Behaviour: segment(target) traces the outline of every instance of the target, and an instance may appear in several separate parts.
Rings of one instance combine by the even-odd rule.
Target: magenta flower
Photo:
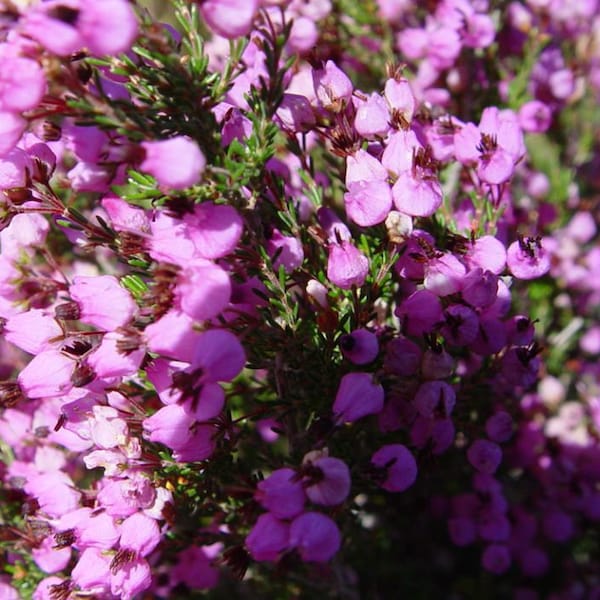
[[[179,189],[184,189],[193,185],[199,181],[206,164],[205,157],[195,142],[186,136],[178,136],[165,140],[142,142],[141,146],[145,152],[145,157],[139,168],[155,177],[158,183],[166,188]]]
[[[258,8],[259,4],[258,0],[205,0],[200,3],[200,10],[203,18],[209,27],[221,36],[230,39],[243,36],[250,32],[256,12]]]
[[[350,101],[353,90],[353,85],[351,81],[348,77],[332,60],[328,60],[322,69],[313,71],[313,80],[315,93],[317,98],[326,109],[336,112],[340,111],[344,105]]]
[[[523,279],[528,280],[540,277],[549,271],[550,267],[550,254],[544,246],[544,241],[537,237],[535,238],[521,238],[509,246],[507,252],[507,265],[513,275],[519,279]]]
[[[22,117],[12,112],[4,110],[0,110],[0,157],[5,155],[14,148],[25,130],[27,123]]]
[[[375,334],[365,329],[357,329],[348,334],[342,335],[339,340],[339,344],[343,355],[348,360],[354,364],[359,365],[367,364],[375,360],[379,352],[379,343]]]
[[[130,600],[135,597],[143,591],[149,588],[152,582],[152,575],[150,567],[146,560],[140,558],[136,558],[131,561],[124,564],[118,568],[111,568],[111,582],[110,580],[111,593],[117,596],[123,600]]]
[[[255,498],[258,502],[274,516],[280,519],[289,519],[293,518],[302,512],[306,499],[306,495],[304,491],[303,486],[295,471],[289,468],[282,468],[274,471],[264,480],[258,483]]]
[[[122,522],[121,527],[120,547],[135,551],[138,556],[144,557],[151,553],[158,544],[161,538],[159,528],[156,520],[151,518],[140,512],[137,512],[128,517]]]
[[[92,591],[96,593],[106,593],[110,580],[110,572],[111,556],[106,554],[98,548],[85,548],[80,554],[78,562],[73,568],[71,572],[71,578],[76,585],[85,590]]]
[[[55,319],[43,310],[39,309],[31,309],[28,311],[16,314],[8,319],[4,328],[4,334],[7,340],[14,344],[23,350],[31,354],[37,354],[50,347],[52,340],[61,338],[63,334],[62,330]]]
[[[349,289],[353,286],[360,287],[364,282],[368,273],[369,265],[369,261],[367,257],[350,242],[342,241],[340,244],[334,243],[329,246],[329,254],[327,266],[327,277],[333,284],[343,289]]]
[[[243,232],[243,221],[235,209],[228,205],[217,205],[207,202],[194,206],[194,213],[186,214],[183,221],[187,227],[187,233],[194,246],[196,256],[206,259],[216,259],[221,258],[231,253],[237,245]]]
[[[17,379],[25,395],[31,398],[52,397],[66,394],[73,386],[71,379],[75,366],[74,361],[57,350],[50,349],[37,354],[19,374]]]
[[[69,318],[79,319],[86,323],[108,331],[112,331],[130,321],[136,310],[135,302],[127,290],[121,286],[115,277],[107,275],[93,277],[81,276],[75,277],[69,289],[70,296],[78,304],[78,315]]]
[[[341,535],[334,521],[325,515],[315,512],[307,512],[295,518],[290,527],[289,538],[290,547],[296,548],[304,562],[328,562],[337,552],[341,545]]]
[[[390,112],[385,100],[380,94],[373,92],[368,96],[366,100],[360,103],[356,111],[354,125],[357,132],[363,137],[369,139],[377,137],[385,137],[390,128]]]
[[[350,373],[342,376],[333,406],[334,419],[337,425],[347,422],[353,422],[365,416],[378,413],[382,410],[384,401],[384,390],[380,384],[374,383],[372,375],[368,373]]]
[[[0,190],[7,190],[13,188],[26,188],[33,170],[33,163],[30,156],[25,152],[19,148],[14,148],[0,159]]]
[[[114,55],[124,52],[130,49],[138,34],[138,25],[135,13],[130,3],[125,0],[104,0],[100,2],[81,2],[81,11],[76,22],[77,29],[82,37],[85,45],[96,55]]]
[[[347,497],[350,491],[351,483],[349,467],[341,460],[333,457],[323,456],[312,460],[308,454],[303,461],[303,470],[306,474],[303,483],[306,494],[311,502],[326,506],[334,506],[342,503]]]
[[[401,492],[409,488],[416,481],[417,473],[417,465],[413,455],[404,445],[398,444],[391,444],[381,447],[371,458],[372,464],[380,468],[385,470],[385,477],[381,485],[382,488],[392,492]]]
[[[357,224],[364,227],[371,226],[381,223],[385,220],[392,207],[392,193],[389,185],[386,181],[376,180],[369,180],[350,183],[344,197],[345,206],[348,217]]]
[[[196,259],[179,272],[177,285],[175,289],[175,296],[178,308],[193,320],[202,321],[215,317],[222,312],[229,302],[231,294],[231,285],[229,276],[222,268],[211,262],[203,259]]]
[[[448,383],[441,381],[429,381],[421,384],[418,389],[414,399],[414,403],[419,413],[424,417],[431,419],[437,416],[447,417],[452,413],[456,400],[454,389]]]
[[[288,547],[290,536],[290,525],[287,523],[278,519],[270,513],[265,513],[260,515],[256,523],[246,538],[245,544],[252,558],[258,561],[275,561],[279,557],[280,553]]]
[[[11,56],[9,46],[3,44],[0,54],[0,111],[19,113],[35,108],[40,102],[46,89],[46,80],[43,69],[36,61],[20,56]]]

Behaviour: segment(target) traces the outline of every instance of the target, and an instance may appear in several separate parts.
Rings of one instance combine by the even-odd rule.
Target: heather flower
[[[346,463],[339,459],[327,456],[312,457],[310,453],[304,457],[302,470],[306,474],[303,483],[306,494],[312,503],[328,506],[334,506],[342,503],[349,494],[351,485],[350,472]]]
[[[502,459],[502,451],[496,443],[482,439],[477,439],[472,443],[467,452],[467,457],[472,466],[480,472],[489,474],[493,474],[497,469]]]
[[[110,581],[111,593],[118,596],[123,600],[130,600],[143,591],[149,588],[152,582],[152,576],[150,567],[146,560],[139,558],[134,558],[133,560],[122,565],[117,568],[111,568],[111,579]]]
[[[259,5],[258,0],[205,0],[200,3],[200,10],[203,18],[209,27],[219,35],[230,39],[243,36],[250,32],[255,15]]]
[[[384,98],[374,92],[358,105],[355,115],[354,126],[357,132],[363,137],[369,139],[377,137],[385,137],[390,128],[390,113]]]
[[[487,546],[483,552],[481,561],[483,566],[487,571],[497,575],[504,573],[509,567],[511,563],[511,557],[509,549],[505,546],[500,544],[492,544]]]
[[[420,385],[415,396],[414,402],[418,411],[422,416],[430,419],[440,415],[445,417],[450,415],[454,407],[456,400],[455,392],[450,385],[442,381],[430,381]]]
[[[62,571],[67,565],[71,558],[71,548],[55,548],[55,542],[53,537],[50,536],[45,538],[39,546],[32,549],[32,557],[37,566],[46,573],[50,574]]]
[[[402,492],[409,488],[416,481],[417,473],[417,465],[413,455],[404,445],[398,444],[391,444],[381,447],[371,458],[371,463],[381,469],[385,470],[385,477],[380,486],[390,492]]]
[[[176,307],[192,319],[200,321],[211,319],[221,313],[229,302],[231,294],[231,283],[228,275],[222,268],[211,262],[203,259],[195,259],[179,272],[175,293]]]
[[[292,131],[304,131],[310,129],[315,123],[315,117],[313,109],[308,99],[304,95],[289,93],[284,93],[283,97],[276,112],[276,116],[283,127]]]
[[[71,572],[71,577],[74,583],[82,589],[99,593],[106,592],[110,579],[110,571],[111,557],[98,548],[89,547],[84,549],[80,554],[77,563],[73,568]]]
[[[340,243],[334,243],[329,245],[329,253],[327,267],[327,278],[335,285],[343,289],[349,289],[353,286],[361,287],[364,282],[368,273],[369,265],[369,261],[367,257],[350,242],[343,241]]]
[[[140,512],[138,512],[126,518],[121,524],[120,530],[121,534],[119,543],[121,548],[123,548],[135,551],[138,556],[144,557],[151,553],[160,541],[160,531],[156,520],[149,517]]]
[[[49,349],[36,355],[19,374],[17,379],[25,395],[31,398],[51,397],[66,394],[72,387],[71,377],[75,367],[74,361],[57,350]]]
[[[300,267],[304,259],[304,254],[301,241],[297,237],[283,235],[279,230],[273,229],[270,233],[267,241],[266,248],[271,258],[275,258],[273,266],[277,271],[282,264],[286,272],[290,272]]]
[[[260,515],[256,523],[246,538],[245,544],[252,558],[258,561],[275,561],[283,550],[287,548],[289,544],[290,534],[290,525],[287,523],[278,519],[270,513],[265,513]]]
[[[307,512],[295,518],[290,527],[289,536],[289,545],[298,551],[302,560],[306,562],[316,562],[320,563],[329,561],[337,552],[341,545],[341,535],[335,523],[328,516],[315,512]]]
[[[125,0],[104,0],[100,2],[81,2],[81,10],[76,20],[76,26],[85,44],[94,55],[115,55],[129,50],[138,34],[138,25],[135,13],[131,5]]]
[[[0,110],[0,157],[5,155],[11,151],[16,145],[25,130],[27,123],[24,119],[15,113],[3,110]]]
[[[345,73],[332,61],[328,60],[322,69],[313,71],[313,82],[316,97],[326,109],[338,112],[350,101],[353,91],[353,87],[352,83]]]
[[[206,259],[217,259],[228,255],[236,248],[243,231],[243,221],[235,209],[228,205],[217,205],[207,202],[195,206],[193,212],[185,215],[183,221],[186,225],[188,235],[194,246],[196,256]]]
[[[0,159],[0,190],[7,190],[13,188],[22,188],[27,187],[29,178],[33,168],[32,160],[28,154],[19,148],[15,148]]]
[[[527,280],[537,278],[548,272],[550,268],[550,253],[545,249],[543,240],[536,238],[522,238],[508,246],[507,254],[507,265],[513,275],[518,278]]]
[[[23,350],[31,354],[38,354],[51,346],[51,342],[61,338],[63,334],[62,330],[55,319],[45,311],[41,309],[31,309],[28,311],[19,313],[10,317],[6,322],[3,332],[7,340],[14,344]]]
[[[198,182],[205,167],[206,161],[203,154],[195,142],[186,136],[178,136],[169,139],[156,141],[142,142],[141,146],[145,152],[145,157],[140,166],[140,170],[147,172],[154,176],[159,184],[167,188],[182,189],[192,186]]]
[[[274,471],[265,479],[257,484],[257,490],[255,494],[255,499],[267,510],[274,516],[280,519],[291,519],[298,515],[303,511],[306,497],[302,484],[295,471],[289,468],[282,468]]]
[[[136,311],[136,304],[128,291],[121,286],[115,277],[106,275],[92,277],[77,276],[73,279],[73,283],[68,290],[72,299],[77,303],[78,313],[74,318],[86,323],[108,331],[112,331],[130,321]]]
[[[432,292],[427,290],[417,290],[407,298],[401,302],[395,311],[396,316],[401,320],[403,330],[410,335],[419,336],[432,330],[435,325],[442,321],[442,307],[438,296]]]
[[[358,329],[348,334],[341,335],[339,342],[342,353],[346,359],[354,364],[361,365],[370,363],[377,357],[379,350],[379,346],[377,336],[373,333],[365,329]]]
[[[367,373],[350,373],[343,376],[340,382],[333,406],[334,417],[337,424],[348,422],[353,422],[365,416],[372,414],[376,414],[382,410],[384,398],[384,392],[381,385],[373,382],[373,378],[371,374]]]

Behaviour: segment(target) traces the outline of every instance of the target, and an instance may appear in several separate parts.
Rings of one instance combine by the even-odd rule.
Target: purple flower
[[[483,551],[481,562],[484,569],[493,574],[499,575],[507,571],[511,563],[511,557],[509,549],[505,546],[500,544],[491,544],[485,548],[484,553]]]
[[[358,365],[362,365],[370,363],[377,357],[379,350],[379,343],[375,334],[365,329],[357,329],[348,334],[342,335],[339,340],[339,344],[343,355],[348,360],[354,364]]]
[[[258,483],[255,498],[258,502],[274,516],[280,519],[290,519],[300,514],[303,510],[306,499],[306,497],[302,484],[295,471],[289,468],[282,468],[274,471],[264,480]]]
[[[316,562],[321,563],[329,561],[337,552],[341,545],[341,535],[334,521],[325,515],[315,512],[308,512],[296,517],[290,526],[289,545],[298,551],[302,560],[306,562]]]
[[[270,513],[265,513],[260,515],[256,523],[246,538],[245,544],[250,554],[254,560],[261,561],[276,561],[281,552],[289,546],[290,536],[290,525],[287,523],[278,519]]]
[[[311,502],[326,506],[334,506],[342,503],[349,494],[351,485],[350,472],[346,463],[339,459],[327,456],[323,456],[313,459],[310,452],[303,460],[303,471],[305,475],[303,483],[306,494]]]
[[[371,374],[367,373],[350,373],[343,376],[340,382],[333,407],[333,411],[336,424],[341,424],[345,422],[353,422],[365,416],[372,414],[376,414],[382,410],[384,401],[384,391],[382,386],[373,382],[373,378]]]
[[[471,465],[480,472],[489,474],[493,474],[497,469],[502,459],[502,450],[496,443],[483,439],[476,439],[471,445],[467,451],[467,457]]]

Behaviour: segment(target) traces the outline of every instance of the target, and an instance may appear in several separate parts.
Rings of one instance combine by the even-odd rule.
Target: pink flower
[[[229,275],[220,267],[209,261],[202,259],[197,259],[180,271],[177,285],[175,289],[175,296],[178,308],[192,319],[200,321],[211,319],[221,313],[229,302],[231,294],[231,286]]]
[[[350,101],[353,91],[353,85],[351,81],[348,77],[332,60],[328,60],[323,68],[313,71],[313,80],[316,97],[320,101],[324,108],[337,112],[341,110],[342,106]]]
[[[149,517],[140,512],[137,512],[126,518],[121,525],[120,547],[125,549],[134,550],[138,556],[144,557],[151,553],[161,540],[160,531],[156,520]]]
[[[48,348],[51,340],[55,338],[59,339],[63,334],[62,330],[55,319],[43,310],[39,309],[31,309],[25,312],[16,314],[8,319],[4,328],[4,334],[7,340],[14,344],[23,350],[31,354],[37,354]]]
[[[111,332],[118,327],[127,324],[135,313],[136,305],[129,292],[120,285],[116,277],[107,275],[93,277],[83,276],[75,277],[69,291],[71,298],[79,305],[79,319],[86,323]]]
[[[154,176],[159,184],[167,188],[178,189],[184,189],[193,185],[199,181],[206,164],[205,157],[195,142],[186,136],[177,136],[166,140],[142,142],[141,146],[145,151],[145,157],[139,168],[143,171],[147,172]]]
[[[115,55],[129,50],[138,34],[138,25],[135,13],[130,3],[125,0],[104,0],[100,2],[81,2],[81,11],[76,22],[77,28],[85,44],[94,55]]]
[[[0,111],[4,111],[18,113],[33,109],[40,103],[46,88],[46,80],[43,69],[35,60],[10,54],[9,46],[3,44],[0,50]]]
[[[221,258],[231,253],[237,246],[243,231],[243,221],[235,209],[228,205],[217,205],[207,202],[195,206],[193,214],[186,214],[183,220],[187,228],[188,235],[194,246],[196,256],[206,259],[214,259]]]
[[[550,270],[550,254],[544,246],[544,241],[538,238],[522,238],[508,246],[507,254],[507,265],[513,275],[519,279],[529,280],[540,277]]]
[[[340,244],[334,243],[329,246],[329,254],[327,266],[327,277],[333,284],[343,289],[349,289],[353,286],[360,287],[364,282],[368,273],[369,265],[368,258],[350,242],[342,241]]]
[[[116,569],[111,569],[111,580],[110,585],[111,589],[111,593],[117,596],[122,600],[130,600],[145,590],[149,588],[152,583],[152,576],[150,567],[145,559],[137,558],[132,561],[128,562]]]
[[[256,12],[258,8],[259,4],[258,0],[205,0],[200,3],[200,10],[203,18],[209,27],[217,33],[222,36],[230,39],[243,36],[250,32]]]

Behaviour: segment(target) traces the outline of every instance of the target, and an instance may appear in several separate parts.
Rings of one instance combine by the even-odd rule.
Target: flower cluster
[[[600,348],[597,144],[600,89],[599,2],[444,0],[425,6],[412,0],[202,0],[171,0],[163,24],[138,0],[35,0],[4,3],[0,19],[0,597],[59,600],[79,598],[189,597],[199,589],[252,590],[267,597],[383,595],[480,597],[585,598],[598,596],[598,541],[589,527],[600,519]]]

